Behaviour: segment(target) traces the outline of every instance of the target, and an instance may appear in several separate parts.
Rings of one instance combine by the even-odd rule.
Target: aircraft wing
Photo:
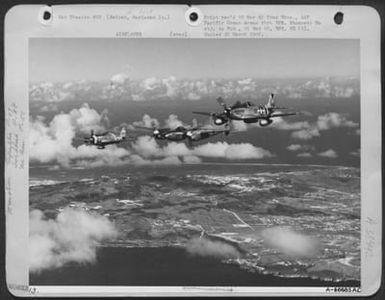
[[[274,114],[269,116],[269,118],[275,117],[290,116],[294,115],[298,115],[298,113],[294,112],[292,113],[280,113]]]
[[[191,113],[196,114],[197,114],[209,116],[213,116],[214,114],[210,112],[197,112],[195,111]]]

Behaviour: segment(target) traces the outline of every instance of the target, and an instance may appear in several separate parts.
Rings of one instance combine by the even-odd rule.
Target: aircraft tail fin
[[[91,129],[90,134],[91,137],[94,136],[94,131],[95,130]]]
[[[194,118],[192,121],[192,128],[194,129],[198,127],[198,124],[197,119]]]
[[[269,95],[269,97],[267,105],[268,108],[272,108],[275,107],[274,98],[275,95],[272,93]]]
[[[126,129],[127,128],[123,127],[120,132],[120,137],[123,139],[127,138],[126,137]]]

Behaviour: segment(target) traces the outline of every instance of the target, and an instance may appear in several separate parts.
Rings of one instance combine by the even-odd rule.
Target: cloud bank
[[[151,128],[158,128],[160,125],[158,120],[154,118],[153,118],[149,115],[148,114],[144,114],[141,121],[139,121],[133,122],[133,126],[139,126]]]
[[[83,162],[80,164],[84,165],[86,161],[91,161],[93,165],[99,166],[106,165],[118,165],[130,152],[124,148],[113,146],[106,147],[103,152],[94,147],[89,147],[85,145],[81,145],[78,147],[73,147],[72,142],[78,132],[84,135],[89,135],[91,130],[100,131],[105,129],[105,125],[108,121],[107,112],[103,112],[99,114],[96,110],[90,108],[88,104],[84,104],[81,108],[71,110],[69,113],[62,113],[55,115],[47,125],[43,117],[38,117],[35,119],[30,119],[29,126],[29,156],[31,162],[48,163],[56,163],[67,168],[74,159]]]
[[[316,122],[312,124],[308,127],[298,131],[292,133],[292,137],[299,139],[308,140],[314,137],[320,135],[320,131],[324,131],[329,130],[333,128],[339,128],[343,127],[348,128],[355,128],[359,127],[359,124],[347,119],[346,116],[335,112],[331,112],[326,114],[319,116]]]
[[[287,228],[279,227],[274,227],[266,229],[262,232],[262,236],[266,245],[270,247],[274,248],[290,256],[299,257],[311,257],[316,255],[319,251],[319,242],[315,239],[309,236],[299,233]]]
[[[183,143],[170,142],[166,146],[162,147],[159,146],[153,137],[147,136],[140,136],[132,146],[135,152],[145,157],[163,157],[176,156],[191,157],[191,156],[219,158],[223,158],[231,160],[252,159],[260,159],[273,156],[273,154],[267,150],[253,145],[249,143],[243,143],[229,144],[226,142],[207,143],[202,145],[196,146],[190,149]]]
[[[102,241],[116,238],[118,233],[115,227],[106,217],[95,214],[91,214],[81,210],[75,210],[67,208],[57,215],[56,220],[52,220],[45,219],[43,213],[39,210],[30,211],[30,217],[29,226],[30,230],[29,239],[29,263],[31,272],[39,272],[45,269],[57,268],[71,262],[80,263],[94,263],[96,260],[96,253],[97,245]]]
[[[309,80],[298,79],[273,81],[254,78],[220,79],[216,80],[210,79],[205,80],[199,79],[184,79],[171,76],[163,78],[151,77],[139,80],[133,78],[129,71],[113,75],[102,82],[95,82],[83,81],[58,83],[48,82],[35,83],[30,85],[30,101],[57,102],[69,100],[86,99],[103,100],[118,99],[126,101],[171,100],[188,100],[192,101],[210,98],[214,99],[220,95],[226,98],[233,98],[235,94],[241,100],[253,98],[262,98],[272,92],[294,99],[325,98],[349,98],[359,95],[359,79],[353,78],[316,78]],[[84,98],[87,94],[92,97]]]

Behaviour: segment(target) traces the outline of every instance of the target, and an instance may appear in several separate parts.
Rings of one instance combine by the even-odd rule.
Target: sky
[[[74,166],[97,167],[130,164],[179,164],[187,162],[204,162],[211,159],[230,161],[253,161],[275,163],[297,163],[359,165],[360,145],[359,40],[261,39],[81,39],[46,38],[30,40],[29,67],[31,87],[30,92],[31,105],[30,138],[30,159],[33,164],[54,164],[64,168]],[[76,138],[89,135],[90,130],[111,130],[115,128],[139,126],[153,127],[153,121],[162,126],[172,127],[177,124],[189,124],[194,116],[202,124],[209,122],[208,117],[192,115],[193,111],[218,111],[219,107],[214,99],[220,95],[229,103],[237,99],[247,99],[254,103],[265,103],[270,92],[276,93],[277,104],[302,114],[285,118],[276,118],[271,126],[264,128],[253,125],[237,124],[238,133],[224,137],[220,135],[197,143],[191,150],[183,143],[158,144],[150,135],[137,136],[133,129],[134,143],[108,147],[103,151],[76,143]],[[221,81],[219,86],[212,83],[217,79],[230,79]],[[345,77],[342,81],[324,77]],[[299,82],[285,78],[299,78]],[[262,79],[271,79],[264,84]]]
[[[171,76],[187,79],[226,78],[297,78],[330,76],[359,77],[359,40],[323,39],[144,39],[129,39],[95,38],[80,39],[68,38],[32,38],[29,43],[30,47],[29,56],[30,60],[30,82],[38,82],[45,81],[58,82],[80,80],[101,81],[110,79],[114,74],[125,73],[134,79],[142,79],[152,77],[165,78]]]

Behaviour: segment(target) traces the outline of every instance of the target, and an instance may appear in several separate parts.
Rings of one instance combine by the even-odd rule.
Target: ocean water
[[[191,256],[182,248],[173,247],[151,248],[102,247],[98,249],[97,260],[95,264],[78,264],[72,263],[56,269],[47,270],[37,274],[35,273],[30,274],[30,285],[81,285],[144,286],[360,286],[360,281],[329,282],[307,278],[286,278],[270,275],[266,275],[241,269],[238,265],[224,263],[217,259],[208,257]]]

